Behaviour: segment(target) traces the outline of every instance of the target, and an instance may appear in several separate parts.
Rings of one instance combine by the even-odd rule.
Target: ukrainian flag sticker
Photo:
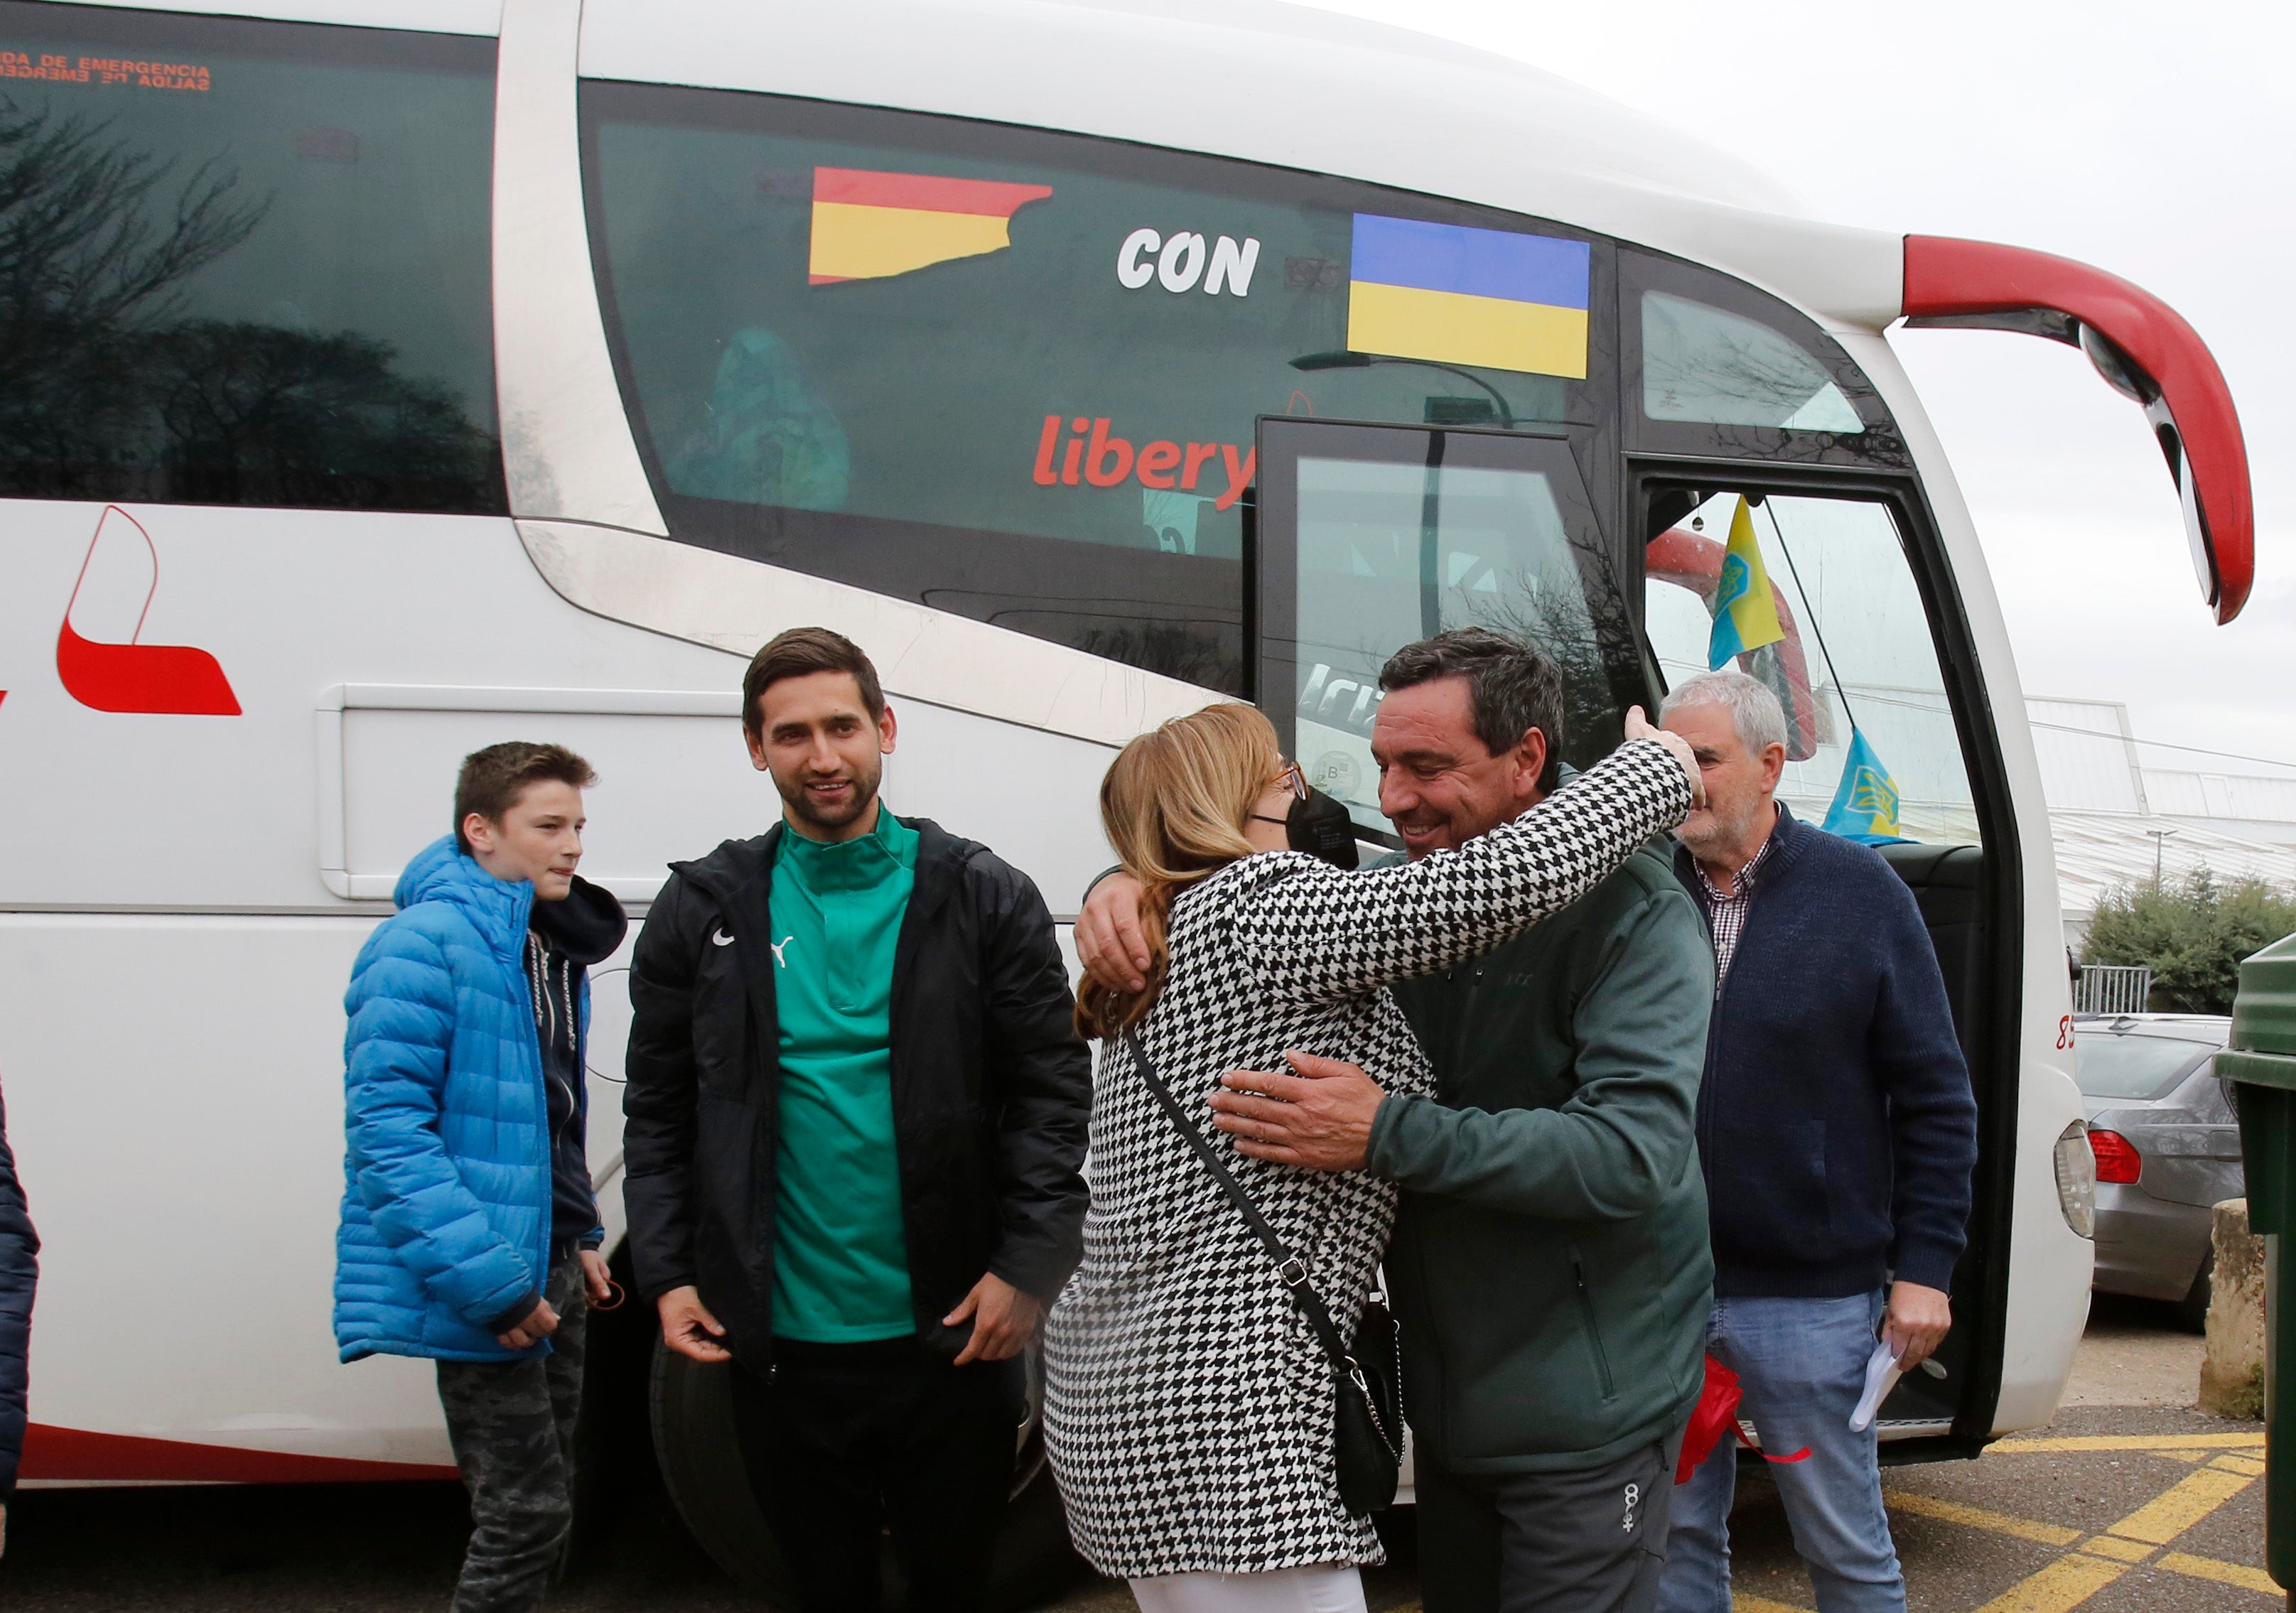
[[[1587,369],[1590,245],[1583,242],[1371,215],[1354,215],[1347,346],[1350,351],[1583,379]]]

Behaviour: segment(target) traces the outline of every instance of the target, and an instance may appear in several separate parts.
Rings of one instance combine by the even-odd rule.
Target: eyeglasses
[[[1303,773],[1296,762],[1285,759],[1282,763],[1274,783],[1286,788],[1295,801],[1306,801],[1311,792]],[[1288,827],[1288,821],[1259,814],[1251,814],[1249,820]]]

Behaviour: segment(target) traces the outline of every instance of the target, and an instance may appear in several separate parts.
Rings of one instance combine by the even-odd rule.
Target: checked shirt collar
[[[1717,964],[1716,995],[1719,995],[1744,926],[1759,874],[1778,844],[1776,826],[1752,859],[1737,874],[1733,889],[1726,894],[1710,880],[1702,864],[1693,856],[1690,861],[1702,891],[1702,901],[1709,921]]]

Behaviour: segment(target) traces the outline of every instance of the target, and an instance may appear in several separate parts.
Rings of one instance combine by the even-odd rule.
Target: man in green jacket
[[[1293,1076],[1237,1071],[1213,1103],[1241,1152],[1317,1169],[1366,1169],[1402,1188],[1400,1216],[1385,1266],[1403,1331],[1406,1406],[1415,1437],[1421,1590],[1428,1613],[1528,1609],[1640,1613],[1654,1605],[1681,1430],[1701,1391],[1712,1265],[1693,1119],[1714,978],[1704,925],[1660,851],[1645,849],[1571,907],[1476,961],[1397,989],[1439,1079],[1434,1098],[1388,1094],[1354,1065],[1299,1055]],[[1386,812],[1413,858],[1461,844],[1529,808],[1558,784],[1563,692],[1554,663],[1523,644],[1487,629],[1457,629],[1403,649],[1384,667],[1374,741]],[[1096,889],[1078,929],[1078,953],[1097,971],[1123,970],[1125,892],[1114,880]]]

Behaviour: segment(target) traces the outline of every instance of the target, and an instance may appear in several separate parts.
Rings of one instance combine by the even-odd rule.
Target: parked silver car
[[[2078,1081],[2082,1089],[2097,1167],[2095,1290],[2174,1302],[2187,1322],[2197,1329],[2205,1318],[2211,1267],[2210,1206],[2245,1192],[2238,1128],[2230,1093],[2213,1073],[2210,1057],[2226,1042],[2230,1020],[2223,1017],[2144,1013],[2077,1019]]]

